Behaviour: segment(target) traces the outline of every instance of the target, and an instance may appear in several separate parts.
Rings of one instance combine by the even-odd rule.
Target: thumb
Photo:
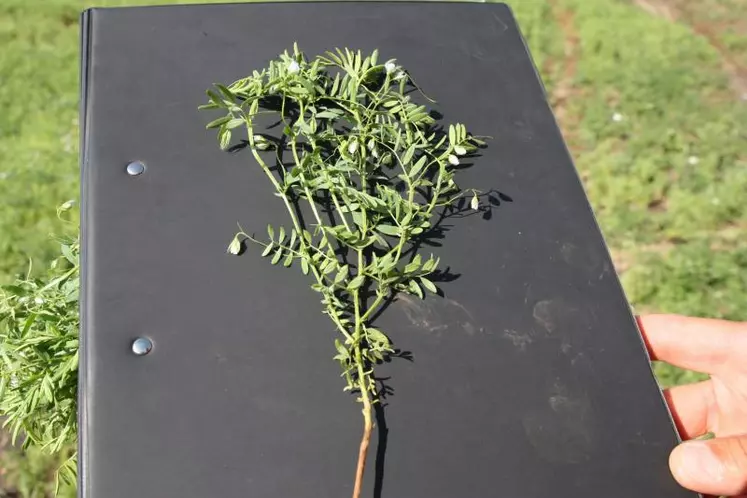
[[[747,435],[739,436],[686,442],[675,448],[670,457],[670,467],[675,478],[683,487],[705,494],[719,496],[723,495],[732,496],[747,494]]]

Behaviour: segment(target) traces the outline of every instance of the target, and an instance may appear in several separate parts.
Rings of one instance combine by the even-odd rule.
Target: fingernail
[[[683,443],[678,450],[678,454],[676,470],[679,475],[689,481],[695,478],[698,480],[705,478],[712,482],[719,482],[723,480],[725,473],[724,465],[706,442],[698,441]],[[696,476],[702,477],[697,479]]]

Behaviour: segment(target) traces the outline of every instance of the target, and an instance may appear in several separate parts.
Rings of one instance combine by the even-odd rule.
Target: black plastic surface
[[[203,128],[211,116],[196,110],[212,82],[230,82],[258,68],[296,41],[311,56],[336,46],[380,50],[382,58],[396,57],[435,99],[445,122],[465,122],[474,133],[495,137],[479,159],[461,174],[460,185],[505,194],[488,219],[478,215],[457,219],[436,253],[459,279],[441,284],[446,298],[399,299],[377,323],[414,361],[396,360],[379,368],[395,392],[384,411],[387,430],[374,433],[364,495],[388,498],[542,498],[691,497],[670,477],[666,458],[678,440],[601,235],[512,14],[503,4],[394,3],[261,4],[89,10],[83,17],[82,115],[83,221],[83,346],[81,400],[81,491],[84,498],[340,498],[350,496],[361,427],[360,407],[342,388],[332,340],[336,336],[301,271],[272,266],[253,248],[238,258],[225,253],[237,223],[261,234],[267,223],[286,223],[284,212],[249,153],[221,153],[213,132]],[[130,341],[143,334],[154,341],[153,353],[140,358],[131,354]],[[133,159],[145,162],[148,170],[137,178],[126,175],[124,166]]]

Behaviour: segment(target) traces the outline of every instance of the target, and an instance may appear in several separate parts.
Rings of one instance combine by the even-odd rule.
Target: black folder
[[[229,83],[262,67],[296,42],[310,57],[338,47],[378,52],[407,68],[446,122],[463,122],[476,134],[492,137],[471,166],[459,172],[460,185],[491,193],[492,199],[477,212],[448,220],[449,232],[431,248],[447,271],[442,296],[399,296],[376,322],[410,358],[394,358],[376,368],[391,390],[377,413],[363,496],[379,498],[611,498],[696,496],[675,484],[666,464],[678,437],[600,231],[517,23],[504,4],[380,2],[330,2],[176,6],[88,10],[82,15],[82,343],[80,405],[80,491],[83,498],[339,498],[351,496],[362,423],[359,404],[345,391],[335,356],[335,332],[301,271],[270,265],[251,244],[239,257],[225,252],[239,222],[248,231],[262,233],[267,223],[286,224],[286,213],[248,151],[222,151],[206,123],[216,117],[198,109],[212,83]],[[133,354],[133,341],[146,337],[153,345],[148,355]],[[145,165],[141,175],[127,174],[132,161]]]

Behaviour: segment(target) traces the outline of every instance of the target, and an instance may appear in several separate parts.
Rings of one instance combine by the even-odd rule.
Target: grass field
[[[747,320],[747,17],[747,2],[739,0],[583,0],[521,1],[512,4],[546,84],[553,104],[630,299],[637,311],[659,311]],[[41,269],[57,249],[48,236],[63,229],[55,218],[55,205],[77,196],[78,14],[91,3],[77,0],[0,0],[0,251],[0,282],[28,269],[29,257]],[[664,385],[689,381],[698,375],[657,364],[657,374]],[[8,463],[9,479],[19,487],[22,464]],[[43,497],[48,490],[33,488],[16,496]],[[139,4],[144,2],[101,0],[99,6]],[[44,461],[34,455],[34,472],[43,472]]]

